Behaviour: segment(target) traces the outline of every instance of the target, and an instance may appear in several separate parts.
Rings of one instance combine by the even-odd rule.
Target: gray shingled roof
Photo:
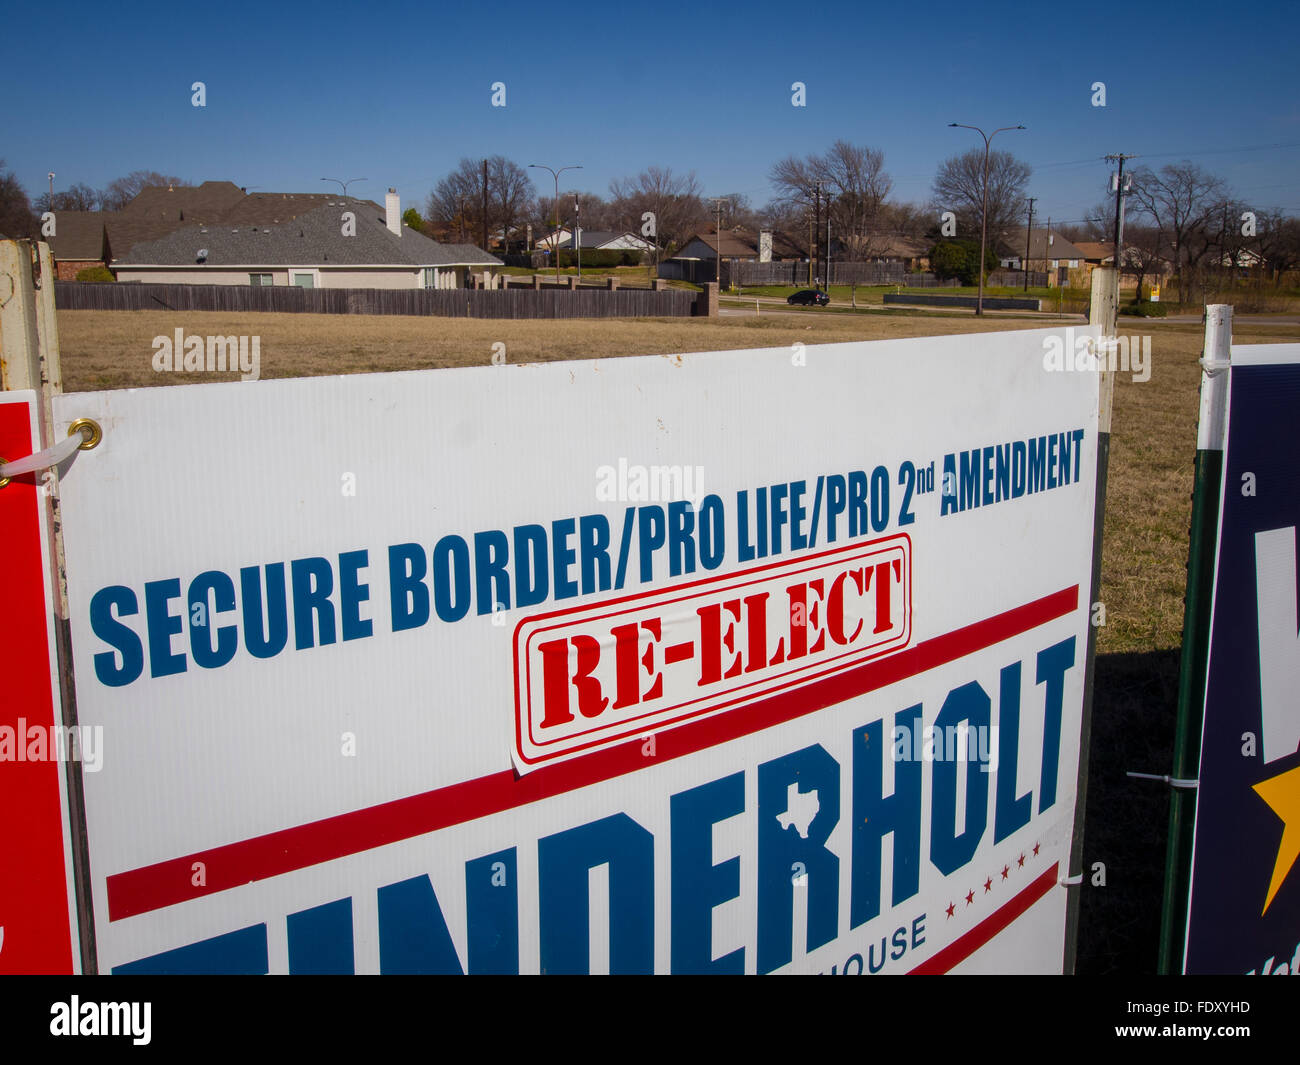
[[[409,267],[472,265],[502,265],[500,260],[471,245],[440,244],[404,225],[400,238],[386,228],[383,209],[368,201],[338,199],[309,211],[286,223],[249,225],[228,223],[188,226],[158,240],[136,244],[126,254],[113,260],[113,267],[144,266],[197,266],[199,249],[208,251],[203,264],[209,267],[332,266],[386,266]],[[356,214],[356,235],[342,236],[344,211]]]
[[[324,205],[340,202],[343,198],[338,192],[328,193],[294,193],[252,192],[220,216],[220,222],[235,225],[272,225],[285,223]],[[369,200],[365,200],[366,207],[382,211],[379,205]]]
[[[617,232],[595,231],[583,229],[581,233],[581,249],[592,249],[629,234]],[[560,249],[571,249],[573,245],[573,238],[571,234],[567,239],[561,241],[559,245]]]

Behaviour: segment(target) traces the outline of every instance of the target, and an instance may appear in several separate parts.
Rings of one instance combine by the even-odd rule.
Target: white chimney
[[[399,237],[402,235],[402,229],[400,205],[400,199],[395,189],[390,187],[386,196],[385,207],[387,228]]]

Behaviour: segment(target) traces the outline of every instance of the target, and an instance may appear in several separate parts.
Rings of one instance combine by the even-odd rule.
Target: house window
[[[427,289],[432,289],[438,287],[438,275],[437,268],[427,267],[423,269],[423,287]]]
[[[269,287],[273,285],[273,275],[270,273],[250,273],[250,285],[254,287]]]
[[[294,273],[292,276],[292,281],[295,286],[309,289],[314,288],[314,276],[310,273]]]

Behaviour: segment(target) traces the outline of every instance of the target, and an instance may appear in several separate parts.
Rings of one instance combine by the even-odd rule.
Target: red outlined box
[[[525,618],[514,633],[516,763],[524,769],[575,756],[670,726],[756,701],[902,649],[912,639],[911,539],[900,534],[601,602]]]

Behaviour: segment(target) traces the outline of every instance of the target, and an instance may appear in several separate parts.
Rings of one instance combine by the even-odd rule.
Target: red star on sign
[[[1040,844],[1036,842],[1033,848],[1033,855],[1038,857],[1040,846]]]
[[[968,906],[972,904],[974,895],[973,891],[967,893],[966,902]]]
[[[992,880],[990,878],[985,881],[984,887],[986,893],[991,891]]]
[[[1021,853],[1018,860],[1018,867],[1023,867],[1025,860],[1025,854]]]
[[[947,917],[950,919],[954,916],[955,905],[950,903],[946,910]]]
[[[1004,865],[1001,875],[1002,879],[1004,880],[1008,879],[1009,866]]]

